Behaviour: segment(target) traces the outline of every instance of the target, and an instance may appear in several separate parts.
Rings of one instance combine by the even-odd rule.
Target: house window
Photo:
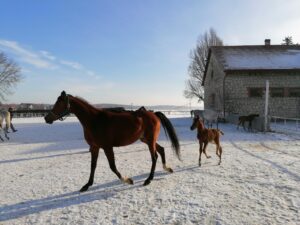
[[[251,97],[263,97],[263,88],[248,88],[248,96]]]
[[[270,88],[270,96],[273,97],[284,97],[284,88]]]
[[[289,88],[288,91],[288,97],[300,97],[300,88]]]

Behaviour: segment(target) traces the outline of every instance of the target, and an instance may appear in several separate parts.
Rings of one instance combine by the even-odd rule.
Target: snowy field
[[[146,145],[139,142],[127,147],[115,148],[116,164],[121,173],[134,179],[135,185],[126,185],[121,183],[109,168],[104,152],[100,152],[94,185],[85,193],[79,193],[79,189],[87,182],[90,170],[90,158],[88,147],[83,138],[81,126],[75,118],[69,118],[63,122],[56,122],[52,125],[45,124],[42,118],[28,118],[26,119],[13,119],[18,132],[9,134],[11,141],[0,142],[0,224],[98,224],[218,224],[230,225],[235,224],[300,224],[300,137],[273,133],[249,133],[241,130],[237,131],[234,125],[221,124],[220,128],[225,134],[220,142],[223,147],[223,160],[221,165],[217,166],[218,159],[215,154],[215,145],[209,145],[207,150],[212,159],[202,159],[202,167],[198,168],[198,145],[196,141],[196,131],[190,132],[191,118],[172,118],[171,120],[176,129],[181,142],[182,162],[178,161],[163,134],[159,143],[166,147],[167,162],[174,170],[173,175],[163,171],[159,157],[155,177],[149,186],[142,186],[150,171],[151,161]]]

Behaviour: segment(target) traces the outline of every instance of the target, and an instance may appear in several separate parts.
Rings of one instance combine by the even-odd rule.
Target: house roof
[[[273,45],[267,46],[264,45],[260,46],[217,46],[211,47],[212,53],[215,54],[222,64],[225,70],[260,69],[300,69],[300,46]]]
[[[215,46],[211,47],[209,53],[207,66],[204,74],[203,85],[205,79],[207,70],[211,55],[215,56],[217,60],[223,68],[224,72],[231,71],[263,71],[296,70],[300,70],[300,45],[292,45],[288,46],[284,45],[250,45],[248,46]]]

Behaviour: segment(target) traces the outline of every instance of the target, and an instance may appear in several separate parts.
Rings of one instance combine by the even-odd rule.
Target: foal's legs
[[[201,157],[203,145],[203,142],[198,143],[200,144],[199,149],[199,159],[198,162],[200,168],[201,165]]]
[[[201,140],[200,144],[199,153],[199,166],[201,166],[201,156],[202,152],[205,154],[206,158],[211,158],[211,156],[208,156],[206,153],[206,149],[208,142],[203,142]],[[204,147],[203,148],[203,143],[204,143]]]
[[[104,151],[109,163],[109,165],[112,171],[117,175],[120,180],[121,180],[125,183],[129,184],[133,184],[133,180],[131,178],[123,177],[122,176],[117,169],[115,163],[115,159],[114,155],[113,148],[105,148]]]
[[[206,158],[211,158],[211,156],[208,156],[206,152],[206,147],[208,143],[207,141],[204,145],[203,152],[205,154]]]
[[[216,154],[219,156],[219,160],[218,165],[222,164],[221,163],[222,149],[222,148],[219,144],[218,150],[219,148],[219,154]]]
[[[90,147],[91,157],[91,168],[90,175],[88,183],[83,186],[80,191],[81,192],[87,191],[90,185],[91,187],[94,181],[94,175],[97,164],[97,161],[99,152],[99,148],[97,147]]]
[[[171,173],[174,171],[169,167],[166,165],[165,152],[163,147],[156,143],[156,148],[161,157],[163,166],[163,169]]]
[[[206,148],[208,144],[208,142],[204,142],[204,146],[202,150],[203,154],[204,153],[207,158],[210,158],[210,156],[207,156],[206,152]],[[200,151],[199,162],[199,166],[201,166],[201,149]],[[201,144],[200,143],[200,148],[202,148]]]

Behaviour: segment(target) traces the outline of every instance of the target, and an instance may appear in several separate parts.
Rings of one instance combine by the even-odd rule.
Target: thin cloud
[[[43,56],[44,57],[50,60],[54,61],[56,58],[55,56],[54,56],[50,53],[46,51],[40,51],[40,52]]]
[[[61,66],[67,67],[67,68],[78,71],[95,79],[99,79],[102,77],[98,75],[93,71],[84,67],[83,65],[78,62],[71,61],[69,60],[59,59],[55,56],[49,52],[44,50],[37,51],[35,52],[24,47],[19,44],[18,42],[0,39],[0,50],[3,50],[15,55],[19,60],[33,66],[37,68],[48,69],[57,69]]]
[[[79,70],[83,69],[83,67],[80,63],[76,62],[69,61],[65,60],[60,60],[60,63],[63,65],[70,67],[74,69]]]
[[[5,40],[0,39],[0,48],[3,50],[9,51],[11,53],[15,55],[22,61],[34,66],[38,68],[43,68],[52,69],[55,67],[52,63],[47,60],[43,59],[40,55],[36,53],[26,49],[20,46],[17,42]]]

